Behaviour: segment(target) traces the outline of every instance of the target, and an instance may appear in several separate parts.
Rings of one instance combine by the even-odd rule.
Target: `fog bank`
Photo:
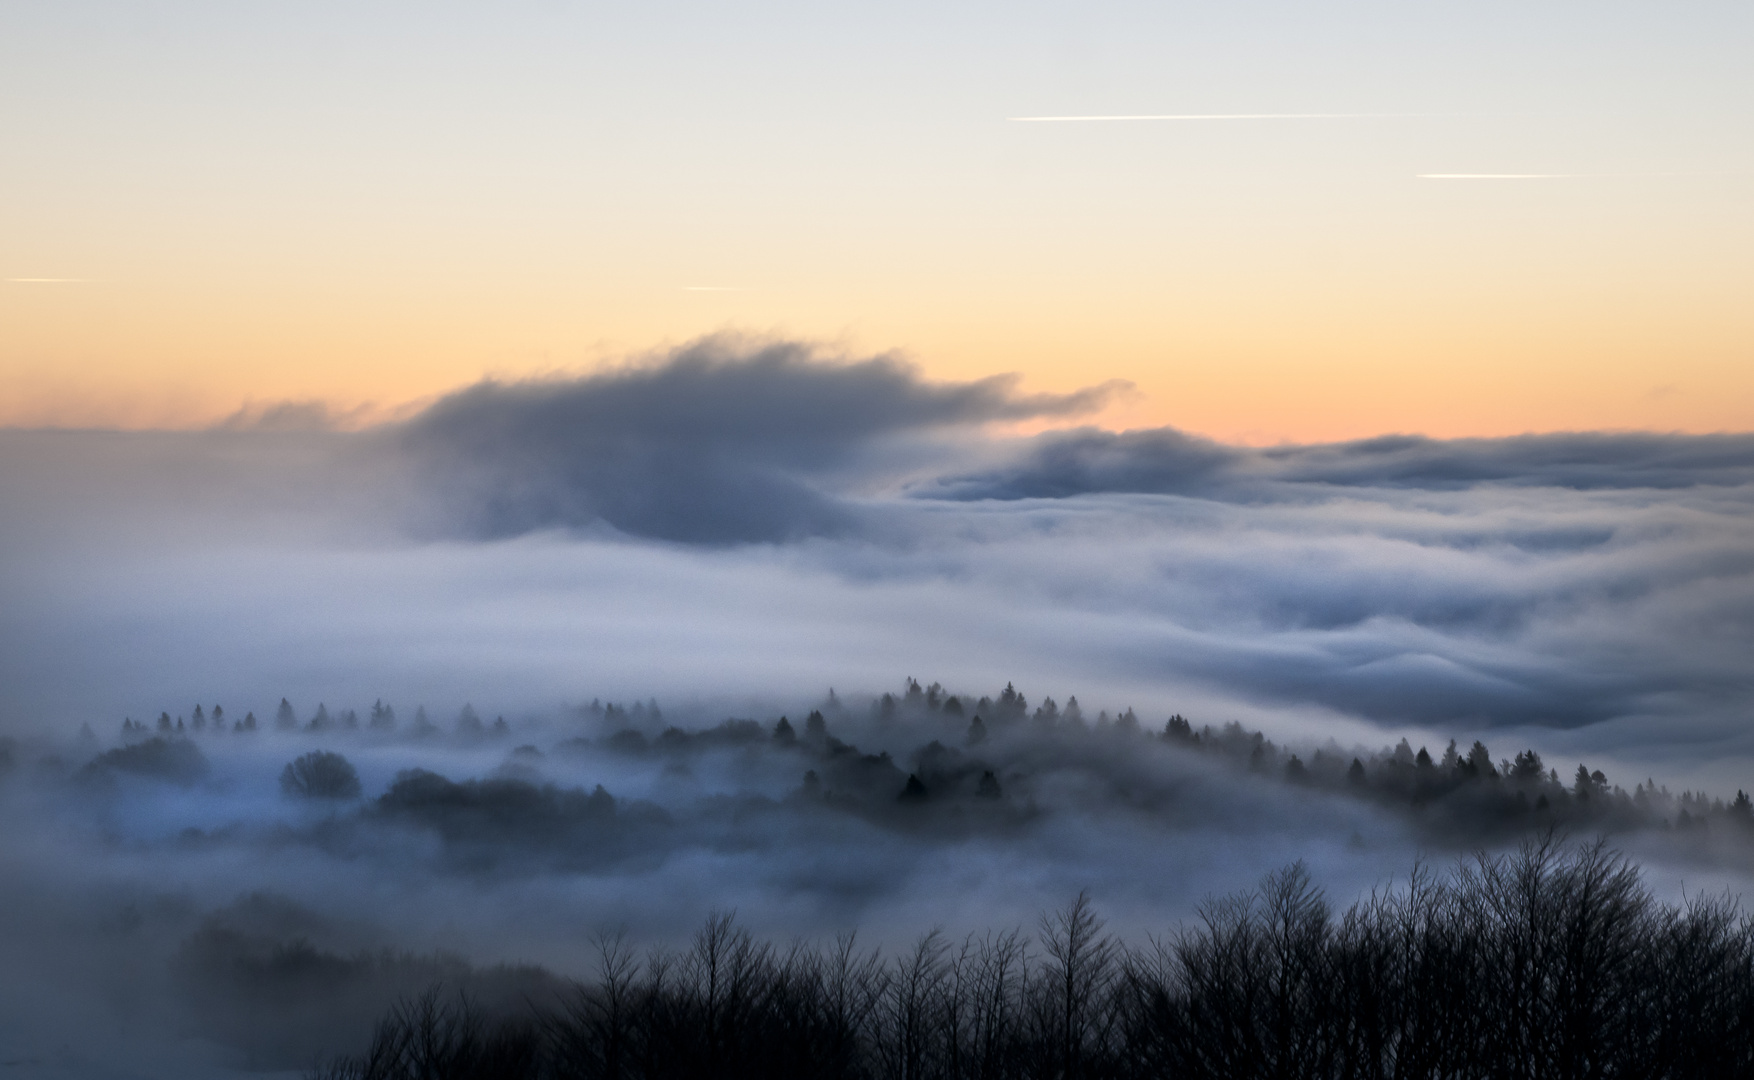
[[[585,378],[469,387],[402,422],[350,433],[286,421],[193,434],[0,431],[0,734],[9,740],[0,787],[0,904],[5,1055],[44,1075],[209,1075],[300,1067],[335,1010],[442,976],[511,997],[588,970],[590,933],[622,926],[641,942],[671,941],[720,909],[767,937],[830,935],[856,927],[876,942],[1026,923],[1087,887],[1119,932],[1162,931],[1200,902],[1301,857],[1339,901],[1468,843],[1382,802],[1221,763],[1157,738],[1170,716],[1261,731],[1286,754],[1369,755],[1483,740],[1495,761],[1536,750],[1565,786],[1579,762],[1613,779],[1728,799],[1754,784],[1754,438],[1600,432],[1446,441],[1401,436],[1326,446],[1233,448],[1172,430],[1003,435],[1003,424],[1073,420],[1117,387],[1032,397],[1006,379],[930,384],[898,359],[830,357],[800,344],[713,339],[654,362]],[[1625,837],[1664,895],[1745,881],[1740,846]],[[289,762],[318,749],[341,754],[357,775],[357,796],[296,799],[279,785]],[[964,713],[870,711],[910,675],[958,696]],[[971,714],[1009,682],[1028,697],[1030,718],[971,743]],[[244,1000],[302,1001],[256,1027]],[[805,729],[816,708],[849,757]],[[926,813],[905,799],[910,774],[928,788]],[[78,1038],[86,1009],[114,1038]],[[1029,727],[1049,697],[1061,727]],[[395,728],[371,725],[375,704],[395,708]],[[783,714],[801,746],[772,741]]]

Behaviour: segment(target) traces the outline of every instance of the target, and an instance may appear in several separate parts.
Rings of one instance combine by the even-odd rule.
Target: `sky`
[[[171,2],[7,4],[0,28],[0,425],[194,428],[279,401],[322,401],[357,423],[398,415],[481,377],[586,372],[726,330],[771,335],[866,355],[893,351],[941,380],[1015,372],[1040,393],[1120,378],[1135,385],[1094,420],[1112,429],[1163,425],[1257,446],[1411,432],[1443,437],[1568,430],[1734,431],[1754,422],[1754,73],[1754,16],[1743,3],[1600,3],[872,4],[302,4],[296,7]],[[1029,122],[1028,117],[1200,116],[1190,119]]]

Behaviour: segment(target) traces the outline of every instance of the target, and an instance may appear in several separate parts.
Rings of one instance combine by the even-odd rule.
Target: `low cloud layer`
[[[381,691],[487,697],[538,707],[609,679],[616,694],[716,695],[868,682],[949,662],[961,678],[1000,680],[1024,670],[1170,709],[1192,699],[1258,715],[1322,715],[1379,725],[1612,730],[1618,742],[1745,744],[1749,610],[1754,603],[1754,436],[1571,434],[1445,441],[1399,436],[1331,445],[1254,449],[1222,445],[1172,430],[1051,432],[1028,440],[990,436],[990,423],[1078,415],[1113,389],[1025,396],[1006,378],[934,384],[894,358],[823,358],[800,345],[712,339],[652,362],[581,379],[472,386],[407,420],[357,433],[259,430],[196,434],[6,433],[6,588],[11,722],[125,713],[159,694]]]
[[[1485,485],[1561,488],[1580,491],[1746,486],[1754,482],[1754,435],[1671,435],[1640,433],[1569,433],[1501,438],[1444,440],[1396,435],[1334,444],[1254,449],[1227,446],[1167,428],[1119,433],[1091,430],[1042,436],[1015,460],[988,471],[940,481],[932,493],[958,499],[1060,498],[1105,493],[1191,494],[1216,498],[1257,499],[1267,495],[1311,498],[1307,488],[1323,486],[1457,491]]]
[[[1188,769],[1171,753],[1074,755],[1046,743],[975,752],[963,732],[888,731],[851,713],[833,729],[859,756],[815,765],[722,739],[661,751],[664,726],[709,730],[729,716],[760,720],[894,686],[908,674],[990,694],[1003,685],[1146,721],[1242,722],[1287,745],[1361,747],[1483,739],[1500,755],[1531,747],[1566,774],[1581,760],[1628,785],[1649,775],[1674,790],[1754,788],[1754,438],[1589,434],[1450,441],[1403,437],[1266,450],[1227,446],[1171,430],[1001,436],[997,425],[1080,416],[1113,389],[1030,397],[1004,378],[940,385],[893,359],[824,358],[804,346],[713,340],[647,364],[578,380],[475,385],[406,420],[353,432],[277,420],[206,433],[0,433],[0,736],[12,739],[0,788],[0,909],[19,930],[0,939],[16,970],[54,972],[57,949],[76,961],[41,988],[0,984],[20,1033],[103,987],[125,1061],[150,1043],[163,1072],[215,1075],[308,1049],[321,1008],[250,1048],[211,980],[155,1013],[165,974],[209,962],[272,974],[304,961],[276,950],[303,932],[322,967],[369,997],[426,973],[533,960],[563,974],[584,969],[587,930],[625,923],[654,940],[685,933],[711,908],[737,908],[762,933],[829,933],[855,925],[890,941],[941,921],[957,929],[1016,922],[1086,884],[1127,930],[1159,929],[1197,904],[1303,854],[1341,898],[1403,869],[1428,840],[1367,806]],[[935,738],[951,751],[931,766],[967,809],[960,829],[913,829],[894,809],[801,816],[794,802],[808,767],[827,788],[886,790],[926,764],[909,756]],[[342,752],[357,771],[360,797],[322,806],[284,796],[278,777],[299,753]],[[201,756],[150,748],[129,723],[192,722],[195,701],[259,721],[257,737],[201,735]],[[663,722],[633,722],[646,746],[614,745],[593,700],[660,702]],[[1667,866],[1666,882],[1741,884],[1738,858]],[[373,735],[367,718],[379,698],[400,710],[399,735]],[[325,707],[318,733],[271,730],[283,695],[305,729]],[[522,993],[532,975],[508,968],[481,984]],[[987,770],[1004,792],[1003,814],[977,792]],[[409,732],[420,706],[441,734],[422,741]]]

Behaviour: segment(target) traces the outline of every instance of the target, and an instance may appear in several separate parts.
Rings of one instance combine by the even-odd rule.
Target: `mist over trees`
[[[1041,697],[1014,684],[982,693],[909,679],[886,694],[830,693],[754,717],[647,699],[499,717],[494,703],[278,700],[293,723],[248,724],[250,710],[207,703],[126,720],[108,748],[91,732],[49,754],[32,741],[3,747],[0,812],[43,807],[108,861],[121,851],[187,873],[195,899],[162,899],[162,945],[183,1025],[282,1067],[305,1067],[316,1051],[370,1054],[328,1066],[332,1075],[729,1076],[1492,1076],[1525,1057],[1566,1075],[1682,1075],[1740,1066],[1747,1049],[1699,1034],[1748,1006],[1749,922],[1728,898],[1673,900],[1676,870],[1722,882],[1754,852],[1754,802],[1744,793],[1673,792],[1646,778],[1627,790],[1606,769],[1470,739],[1367,747],[1281,742],[1239,724],[1109,707],[1096,695]],[[255,859],[289,867],[260,904],[206,884],[213,865],[245,867],[244,889],[261,889]],[[1669,874],[1659,901],[1627,861],[1599,846],[1562,848],[1559,836],[1612,836]],[[635,926],[597,958],[606,978],[576,986],[583,940],[620,919]],[[1452,871],[1382,884],[1418,851],[1473,855]],[[1039,926],[1000,922],[1089,886]],[[702,911],[733,906],[741,918],[716,917],[689,948],[678,937]],[[1231,896],[1237,882],[1298,855],[1311,861]],[[475,961],[429,951],[466,924]],[[536,913],[567,925],[520,938],[500,929]],[[1501,1000],[1548,1026],[1516,1028]],[[837,929],[875,925],[877,937],[834,939]],[[807,918],[794,941],[772,912]],[[1597,1035],[1591,1026],[1634,1025],[1641,1036]],[[1113,912],[1125,933],[1109,934],[1097,911]],[[99,925],[133,926],[132,906]],[[1507,963],[1530,981],[1505,989]],[[906,941],[937,921],[956,929]]]
[[[1577,834],[1662,830],[1677,836],[1754,842],[1754,802],[1740,789],[1733,796],[1667,788],[1653,779],[1635,780],[1631,791],[1583,762],[1562,774],[1531,748],[1496,757],[1483,741],[1414,747],[1407,740],[1377,749],[1282,745],[1235,722],[1199,725],[1179,714],[1148,724],[1131,709],[1088,715],[1076,697],[1032,701],[1012,683],[992,695],[959,694],[909,678],[900,693],[883,693],[859,709],[832,692],[801,720],[733,718],[693,730],[669,723],[655,698],[627,705],[594,701],[575,716],[593,735],[546,728],[559,759],[599,753],[677,762],[699,754],[737,750],[746,760],[793,761],[795,784],[783,805],[835,809],[903,828],[926,822],[978,829],[1017,824],[1042,812],[1031,784],[1052,771],[1077,766],[1121,790],[1139,782],[1126,772],[1126,747],[1155,746],[1221,778],[1246,776],[1307,792],[1363,802],[1402,817],[1433,841],[1464,848],[1557,828]],[[454,780],[422,768],[405,769],[370,806],[376,818],[429,825],[453,842],[500,832],[521,842],[564,841],[568,830],[610,821],[618,800],[602,783],[578,790],[543,782],[540,749],[526,745],[486,778]],[[192,784],[207,774],[199,740],[255,733],[254,713],[226,727],[222,705],[199,727],[161,712],[156,730],[125,719],[120,747],[97,756],[81,772],[86,777],[123,772]],[[503,715],[488,724],[466,703],[448,727],[434,723],[420,705],[410,728],[398,728],[394,706],[375,700],[363,725],[349,708],[338,722],[322,703],[302,725],[292,704],[282,698],[274,727],[285,735],[367,740],[360,745],[416,745],[442,739],[459,746],[490,746],[514,734]],[[291,797],[345,800],[362,795],[360,780],[345,756],[315,749],[285,766],[279,785]],[[621,802],[647,825],[664,825],[667,815],[655,805]],[[854,737],[881,747],[862,750]]]
[[[1127,943],[1106,933],[1094,901],[1082,894],[1032,928],[998,929],[952,941],[936,930],[892,954],[862,947],[850,933],[826,945],[760,942],[724,914],[712,915],[685,949],[638,952],[618,935],[600,937],[596,979],[576,984],[559,1005],[491,1015],[437,987],[390,1010],[362,1056],[331,1062],[312,1079],[824,1077],[969,1078],[1206,1078],[1691,1077],[1745,1075],[1754,1065],[1754,929],[1733,901],[1701,897],[1678,906],[1654,901],[1632,865],[1600,843],[1567,849],[1549,837],[1502,856],[1479,856],[1442,875],[1418,866],[1407,881],[1335,912],[1300,864],[1269,875],[1251,892],[1208,901],[1195,920],[1159,938]]]

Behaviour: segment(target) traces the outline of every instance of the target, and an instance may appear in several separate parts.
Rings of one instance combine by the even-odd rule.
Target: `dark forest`
[[[1475,858],[1445,875],[1418,868],[1405,889],[1377,893],[1336,913],[1299,865],[1270,875],[1252,892],[1209,902],[1190,926],[1139,944],[1108,937],[1092,902],[1082,895],[1032,928],[995,931],[956,942],[931,932],[895,956],[862,949],[850,934],[826,946],[758,942],[724,914],[711,916],[686,949],[637,954],[616,937],[601,938],[599,976],[566,992],[558,1005],[491,1016],[440,986],[398,1005],[379,1025],[368,1052],[312,1073],[323,1080],[430,1078],[1060,1078],[1692,1077],[1745,1075],[1754,1065],[1754,927],[1728,899],[1696,898],[1681,906],[1656,902],[1641,886],[1636,868],[1601,844],[1567,848],[1548,837],[1506,855]]]

